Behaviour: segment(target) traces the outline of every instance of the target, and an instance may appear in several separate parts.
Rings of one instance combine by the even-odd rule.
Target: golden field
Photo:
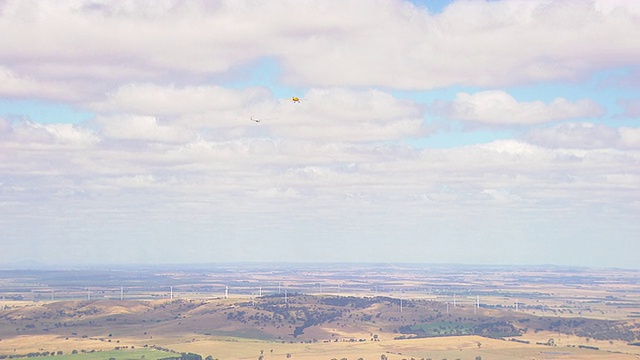
[[[286,280],[274,282],[257,290],[258,284],[268,282],[269,275],[241,276],[252,280],[222,293],[220,284],[230,281],[217,274],[165,290],[138,290],[134,300],[129,287],[126,298],[122,298],[123,288],[92,286],[90,296],[84,288],[44,289],[30,292],[18,287],[5,292],[0,312],[0,357],[23,356],[30,353],[69,354],[76,349],[79,359],[89,353],[102,352],[116,358],[136,359],[141,349],[161,349],[179,353],[194,353],[219,359],[340,359],[436,360],[471,359],[640,359],[640,347],[629,344],[640,335],[640,293],[634,271],[615,275],[588,271],[576,282],[563,281],[561,272],[470,272],[459,274],[418,274],[394,268],[384,279],[378,273],[375,287],[361,275],[355,280],[344,277],[319,283],[316,279],[331,278],[330,273],[313,272],[314,283],[309,284],[309,274],[299,271],[288,275]],[[185,283],[189,278],[188,273],[174,275]],[[202,290],[208,286],[216,290],[216,294]],[[113,355],[113,349],[126,350]]]

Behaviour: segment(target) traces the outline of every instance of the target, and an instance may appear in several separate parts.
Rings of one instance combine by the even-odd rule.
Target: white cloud
[[[345,141],[350,142],[395,140],[403,138],[422,135],[422,111],[419,105],[414,102],[395,98],[389,94],[377,90],[357,91],[342,89],[330,89],[324,90],[316,89],[308,92],[301,104],[292,104],[287,101],[280,104],[274,115],[278,118],[270,123],[276,124],[270,130],[274,135],[300,139],[331,141]]]
[[[9,135],[7,134],[11,133],[13,128],[11,122],[1,117],[0,118],[0,136]]]
[[[91,104],[89,108],[102,113],[130,113],[143,115],[150,114],[175,117],[179,115],[204,114],[236,109],[264,100],[270,95],[267,90],[259,88],[252,88],[241,90],[229,89],[217,86],[190,86],[179,88],[172,86],[164,86],[149,84],[128,84],[119,88],[114,92],[107,95],[105,100]]]
[[[76,100],[78,95],[74,93],[77,89],[70,85],[62,81],[49,81],[25,75],[19,74],[7,67],[0,65],[0,96],[19,98],[39,98],[51,100]]]
[[[583,122],[579,123],[573,123],[561,124],[554,127],[534,129],[525,134],[523,138],[532,143],[542,146],[552,148],[598,149],[608,148],[623,149],[640,149],[640,129],[634,128],[616,128],[590,123]]]
[[[639,29],[633,14],[638,14],[639,8],[626,2],[617,2],[618,8],[593,2],[579,2],[572,6],[564,6],[559,1],[515,1],[494,2],[455,1],[441,15],[431,16],[409,6],[395,6],[390,3],[381,3],[360,12],[363,18],[355,17],[358,28],[353,31],[345,27],[342,33],[329,33],[309,39],[292,51],[298,59],[293,59],[289,65],[296,71],[290,76],[301,75],[300,80],[323,84],[378,85],[420,89],[462,84],[488,87],[538,81],[579,78],[591,70],[622,63],[633,66],[629,61],[615,58],[614,54],[637,56],[638,40],[629,40],[628,34]],[[351,7],[348,11],[359,12]]]
[[[98,146],[85,147],[79,151],[58,145],[42,149],[40,139],[24,140],[19,152],[0,141],[0,167],[3,174],[2,202],[13,204],[11,211],[41,219],[47,224],[72,224],[83,232],[114,232],[135,243],[146,243],[163,234],[163,230],[150,225],[142,239],[137,234],[138,224],[169,224],[177,231],[171,236],[190,238],[187,234],[209,234],[236,226],[243,229],[248,225],[261,233],[276,234],[284,239],[294,235],[306,246],[317,246],[307,235],[330,226],[341,232],[345,226],[362,235],[361,231],[389,234],[405,225],[421,234],[428,228],[438,232],[448,228],[462,228],[475,221],[480,235],[491,233],[490,227],[511,228],[503,223],[504,217],[527,223],[544,223],[564,214],[590,213],[592,207],[609,209],[610,214],[599,215],[603,221],[620,220],[620,213],[633,210],[632,198],[636,192],[633,181],[640,176],[640,169],[631,165],[640,161],[639,152],[610,149],[558,149],[512,140],[448,149],[415,149],[381,143],[357,143],[311,141],[283,138],[239,138],[231,140],[216,140],[201,138],[172,140],[163,125],[147,117],[104,120],[105,132]],[[138,144],[133,150],[122,142],[118,131],[130,135],[127,139]],[[449,239],[446,232],[436,238]],[[57,235],[62,232],[43,226]],[[2,136],[14,136],[11,131]]]
[[[485,189],[480,192],[486,195],[496,202],[505,204],[513,202],[517,202],[521,200],[519,196],[515,196],[511,195],[508,191],[504,189],[500,190],[492,189]]]
[[[0,66],[0,94],[11,94],[17,96],[28,94],[38,93],[37,89],[36,91],[37,86],[35,82],[29,79],[23,78],[19,78],[14,72],[7,68]]]
[[[620,99],[618,102],[619,105],[623,107],[623,113],[619,116],[621,117],[640,118],[640,99]]]
[[[173,194],[181,194],[170,201],[213,201],[230,204],[245,201],[261,203],[273,195],[277,200],[271,207],[286,203],[289,197],[295,197],[295,203],[286,204],[286,208],[330,208],[347,198],[354,211],[373,204],[401,212],[431,212],[427,208],[418,210],[424,198],[453,207],[468,206],[477,210],[484,208],[482,201],[488,196],[499,201],[529,204],[555,200],[558,196],[567,197],[579,202],[593,199],[590,190],[597,189],[612,196],[601,201],[614,202],[620,196],[606,179],[622,183],[618,169],[624,169],[628,176],[639,176],[638,170],[627,165],[639,154],[608,149],[553,149],[512,140],[445,150],[424,150],[420,153],[388,145],[366,145],[324,144],[286,140],[247,139],[221,142],[199,140],[185,144],[166,143],[162,147],[142,146],[135,151],[107,144],[87,148],[73,157],[74,165],[65,175],[76,177],[79,188],[89,184],[94,196],[100,196],[101,190],[149,185],[149,195],[172,198]],[[38,152],[38,142],[32,140],[30,152],[25,142],[20,161],[4,162],[4,172],[32,178],[37,181],[42,164],[55,164],[69,154],[63,147],[49,148],[47,152]],[[39,185],[41,190],[57,186],[62,179],[49,179]],[[575,188],[569,193],[560,196],[562,188],[576,185],[576,180],[585,185],[583,189]],[[146,122],[139,132],[154,131],[155,125],[149,129]],[[259,206],[246,211],[262,211]],[[258,199],[252,199],[257,194],[267,195]]]
[[[232,73],[240,66],[265,56],[281,61],[286,81],[293,84],[312,86],[382,86],[391,88],[430,89],[458,84],[491,87],[534,82],[585,78],[590,72],[615,66],[637,66],[633,60],[640,56],[640,39],[629,35],[640,31],[636,19],[640,12],[638,4],[626,1],[561,2],[542,0],[535,1],[455,2],[441,14],[434,15],[407,2],[387,1],[351,1],[343,4],[284,2],[249,3],[225,1],[214,3],[165,1],[136,4],[77,0],[49,2],[27,2],[15,0],[2,2],[0,32],[13,35],[0,38],[0,64],[18,79],[28,78],[37,83],[61,81],[89,99],[95,99],[103,92],[131,83],[164,83],[205,82],[212,76]],[[25,83],[4,90],[18,94],[25,90]]]
[[[481,91],[474,94],[458,93],[455,100],[440,107],[445,116],[453,119],[469,121],[490,125],[523,125],[536,124],[554,121],[586,117],[598,117],[604,115],[604,108],[592,100],[584,99],[573,102],[558,97],[548,104],[541,101],[527,102],[520,102],[503,90]]]
[[[0,121],[0,137],[3,141],[1,145],[12,148],[28,148],[29,146],[57,148],[63,149],[92,147],[100,141],[99,136],[90,130],[71,124],[42,124],[25,121],[13,124],[5,120]]]
[[[618,130],[620,137],[620,144],[622,148],[631,149],[640,149],[640,129],[638,128],[621,127]]]
[[[85,156],[90,156],[96,153],[98,145],[101,140],[99,135],[87,129],[69,124],[41,124],[25,121],[13,123],[0,119],[0,170],[3,180],[10,184],[11,192],[15,191],[19,194],[29,193],[26,200],[20,201],[21,204],[34,204],[50,194],[56,194],[70,189],[74,192],[73,185],[68,183],[66,177],[72,174],[82,173],[85,169]],[[0,200],[5,205],[10,198]],[[92,176],[96,175],[91,171]],[[53,176],[58,177],[52,180]]]
[[[177,138],[185,138],[177,135],[184,131],[201,132],[202,136],[229,139],[260,134],[293,139],[358,142],[394,140],[423,134],[421,106],[413,101],[397,99],[385,92],[374,90],[360,91],[336,88],[332,89],[313,89],[304,94],[301,103],[294,103],[289,99],[274,99],[269,92],[262,88],[250,88],[239,90],[210,86],[175,88],[147,84],[126,86],[109,95],[105,101],[94,103],[92,108],[103,113],[120,112],[135,114],[141,118],[153,114],[165,119],[166,133],[165,139],[169,138],[170,126],[175,130]],[[158,129],[135,130],[141,123],[130,128],[121,126],[123,120],[105,121],[106,117],[98,121],[105,126],[105,134],[111,137],[134,137],[140,139],[148,139],[157,135]],[[151,118],[145,118],[144,123],[147,127],[156,125]],[[251,117],[261,119],[260,124],[249,121]]]
[[[155,117],[145,116],[134,116],[119,115],[110,117],[99,117],[95,119],[95,123],[101,127],[101,132],[105,137],[118,140],[135,140],[145,142],[156,142],[179,143],[186,142],[193,137],[193,134],[183,129],[160,124]]]
[[[124,176],[111,178],[107,178],[104,185],[113,188],[121,189],[134,188],[148,189],[156,187],[157,181],[153,175],[145,175],[137,174],[139,175],[128,176]]]
[[[613,231],[637,233],[637,189],[640,129],[578,122],[551,126],[549,122],[602,116],[605,110],[595,101],[561,93],[551,102],[516,100],[506,89],[460,94],[441,109],[446,116],[490,127],[515,126],[524,133],[519,139],[440,149],[413,147],[409,141],[426,139],[424,102],[441,92],[394,92],[399,89],[431,89],[443,87],[497,89],[502,85],[554,84],[559,80],[581,81],[604,69],[623,66],[634,74],[640,53],[639,27],[640,3],[621,1],[559,1],[539,0],[457,1],[437,16],[409,3],[396,0],[331,2],[157,1],[150,2],[85,0],[39,1],[0,0],[0,34],[0,65],[0,94],[3,98],[64,99],[69,107],[95,112],[95,117],[84,124],[38,124],[0,119],[0,228],[14,229],[10,239],[73,238],[80,243],[99,235],[100,241],[85,242],[97,255],[87,261],[103,261],[98,247],[114,240],[136,247],[130,259],[146,259],[143,247],[162,238],[170,245],[180,238],[190,245],[232,243],[236,236],[266,253],[273,250],[259,245],[265,237],[303,244],[280,249],[318,249],[327,240],[350,245],[356,250],[343,256],[360,255],[355,245],[364,238],[382,248],[389,239],[402,239],[417,254],[429,253],[435,239],[459,246],[454,240],[495,238],[499,241],[520,236],[537,245],[557,239],[555,230],[578,229],[591,218],[600,218],[608,242]],[[635,99],[619,102],[626,117],[635,117]],[[195,260],[167,244],[157,256],[175,249],[180,261]],[[265,58],[282,67],[262,73]],[[299,104],[284,98],[287,91],[304,98]],[[577,230],[565,239],[577,239],[593,232]],[[443,89],[443,100],[455,90]],[[207,253],[197,260],[211,261]]]

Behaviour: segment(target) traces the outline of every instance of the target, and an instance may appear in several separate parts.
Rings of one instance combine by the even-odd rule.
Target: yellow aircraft
[[[294,96],[294,97],[291,98],[291,100],[295,103],[300,103],[300,99],[299,98]]]

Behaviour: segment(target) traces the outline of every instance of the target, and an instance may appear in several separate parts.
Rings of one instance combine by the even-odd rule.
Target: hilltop
[[[49,351],[104,350],[115,348],[144,347],[165,348],[177,343],[250,340],[285,344],[300,343],[307,344],[337,342],[359,343],[422,338],[465,336],[480,336],[485,338],[551,347],[555,345],[554,341],[534,341],[544,334],[557,333],[613,342],[633,342],[640,337],[640,329],[624,321],[537,316],[505,310],[460,306],[429,300],[405,300],[387,297],[323,296],[299,294],[290,294],[238,299],[203,299],[62,301],[11,307],[5,306],[0,318],[0,353],[12,353],[4,346],[10,338],[55,338]],[[26,343],[19,353],[27,353],[45,348],[40,343],[37,348]],[[586,343],[573,346],[597,348]],[[478,340],[479,348],[484,341]]]

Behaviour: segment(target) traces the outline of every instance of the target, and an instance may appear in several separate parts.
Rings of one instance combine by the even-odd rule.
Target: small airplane
[[[300,102],[305,101],[308,99],[304,98],[300,98],[296,96],[292,96],[294,97],[291,97],[291,101],[294,103],[302,103]]]
[[[250,117],[250,120],[257,123],[261,122],[263,120],[271,120],[276,119],[275,117],[267,118],[260,118]]]

